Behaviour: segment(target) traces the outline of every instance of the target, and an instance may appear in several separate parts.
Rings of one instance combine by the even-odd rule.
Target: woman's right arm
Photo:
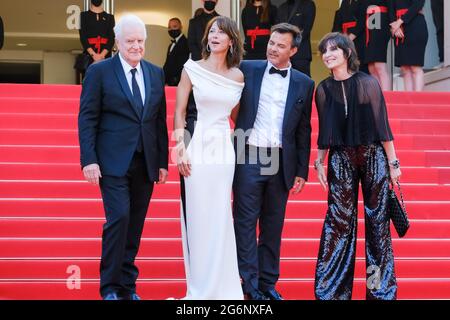
[[[321,143],[320,138],[323,128],[320,124],[324,121],[323,116],[324,118],[326,100],[326,96],[324,88],[324,83],[320,83],[317,88],[315,94],[315,102],[319,119],[319,136],[318,143],[319,145],[317,158],[314,162],[314,167],[317,172],[318,180],[326,192],[327,188],[327,178],[325,170],[323,165],[329,149],[321,149],[320,147]]]
[[[317,158],[314,163],[314,167],[317,171],[318,179],[321,185],[324,189],[326,192],[327,188],[327,177],[324,166],[324,162],[328,152],[328,149],[318,149],[318,154]]]
[[[185,123],[187,106],[188,104],[189,95],[192,89],[192,84],[188,76],[186,71],[183,69],[178,87],[177,86],[176,100],[176,104],[174,118],[174,129],[173,138],[175,138],[176,144],[175,151],[176,149],[176,159],[178,168],[181,175],[185,176],[189,176],[191,167],[188,159],[186,153],[186,148],[184,142]]]

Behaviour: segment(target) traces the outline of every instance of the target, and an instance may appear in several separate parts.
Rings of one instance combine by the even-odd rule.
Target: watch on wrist
[[[400,163],[398,159],[394,159],[396,160],[393,160],[389,162],[389,166],[393,168],[393,169],[397,169],[400,168]]]

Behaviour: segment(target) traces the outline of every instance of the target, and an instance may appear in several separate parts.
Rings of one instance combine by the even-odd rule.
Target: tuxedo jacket
[[[183,34],[175,45],[172,51],[170,51],[171,43],[169,46],[167,51],[166,60],[163,68],[165,75],[166,84],[170,86],[177,86],[180,80],[182,70],[185,63],[189,57],[189,49],[187,39]]]
[[[311,143],[311,125],[310,121],[311,117],[312,101],[314,89],[314,83],[309,77],[291,67],[289,87],[284,114],[282,129],[282,148],[283,160],[279,167],[283,168],[285,185],[288,189],[292,188],[296,175],[307,180],[308,174]],[[245,132],[253,127],[256,119],[259,103],[262,81],[267,65],[267,60],[246,60],[241,63],[240,69],[244,73],[245,83],[240,102],[239,114],[236,123],[236,129],[241,129]],[[237,156],[241,155],[244,150],[236,150]],[[243,147],[241,143],[234,144],[236,148]]]
[[[108,175],[120,177],[125,176],[137,147],[138,141],[141,136],[149,178],[152,181],[159,181],[159,168],[168,168],[168,134],[166,120],[166,103],[163,70],[147,61],[141,60],[145,86],[145,100],[143,113],[139,113],[139,107],[134,105],[132,92],[128,84],[119,56],[115,56],[92,65],[88,69],[83,84],[80,102],[80,108],[78,121],[81,162],[82,167],[95,163],[99,164],[102,175]]]

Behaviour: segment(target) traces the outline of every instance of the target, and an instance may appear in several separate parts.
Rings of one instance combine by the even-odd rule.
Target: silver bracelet
[[[314,169],[317,170],[318,170],[319,165],[322,166],[324,162],[323,159],[316,159],[314,162]]]
[[[393,160],[389,162],[389,166],[393,168],[394,169],[399,169],[400,167],[400,161],[398,159],[394,159],[396,160]]]

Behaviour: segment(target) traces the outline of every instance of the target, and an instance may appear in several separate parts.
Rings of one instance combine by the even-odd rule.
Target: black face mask
[[[171,38],[175,39],[176,38],[181,34],[181,31],[179,29],[175,29],[173,30],[169,30],[168,32]]]
[[[215,1],[205,1],[204,4],[204,9],[206,9],[208,11],[213,11],[215,9],[216,3]]]
[[[97,7],[101,6],[103,1],[104,0],[91,0],[92,5],[96,6]]]

